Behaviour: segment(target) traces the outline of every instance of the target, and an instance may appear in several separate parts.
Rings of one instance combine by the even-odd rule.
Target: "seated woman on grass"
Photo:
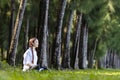
[[[37,65],[38,55],[37,57],[37,52],[35,48],[37,48],[39,44],[39,42],[37,38],[31,38],[29,41],[29,47],[26,51],[23,56],[23,71],[26,71],[31,69],[35,69],[41,71],[41,70],[45,70],[47,68],[41,68]]]

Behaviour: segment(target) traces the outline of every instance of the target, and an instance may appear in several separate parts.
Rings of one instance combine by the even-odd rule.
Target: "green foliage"
[[[11,68],[10,64],[9,66],[8,63],[4,60],[5,61],[0,61],[0,70],[6,70]]]
[[[109,44],[107,46],[110,48],[117,50],[119,52],[120,52],[120,48],[117,46],[120,46],[119,41],[120,40],[119,36],[120,34],[117,33],[120,33],[119,28],[120,30],[120,27],[113,27],[116,28],[115,30],[110,32],[108,39],[109,39],[107,43]],[[113,29],[113,28],[112,27],[112,29]]]
[[[98,59],[103,56],[104,56],[104,55],[106,52],[107,48],[106,43],[103,42],[103,41],[99,41],[101,42],[98,44],[97,52],[96,50],[95,58]]]
[[[90,32],[89,39],[89,45],[90,49],[92,46],[94,50],[94,46],[92,45],[96,44],[93,42],[98,39],[101,39],[102,41],[100,43],[97,47],[98,48],[96,53],[96,57],[99,57],[103,55],[107,49],[111,48],[115,50],[119,53],[120,50],[119,45],[120,47],[119,42],[120,39],[119,38],[120,33],[119,35],[119,16],[120,18],[119,11],[120,13],[119,9],[119,5],[118,5],[120,2],[120,1],[116,0],[118,1],[110,0],[102,0],[101,2],[97,1],[96,0],[93,4],[94,6],[93,8],[92,5],[90,9],[90,5],[93,3],[90,4],[89,5],[90,10],[87,10],[87,8],[85,9],[89,12],[84,12],[88,14],[86,14],[86,19],[88,23],[89,29],[89,34]],[[90,0],[91,2],[95,0]]]
[[[9,0],[3,0],[5,1],[0,0],[0,8],[4,8],[5,6],[6,4],[6,6],[9,5]]]
[[[92,52],[94,49],[94,45],[96,40],[100,39],[100,42],[98,46],[97,44],[97,49],[95,57],[100,57],[104,54],[106,50],[110,48],[116,50],[119,54],[120,50],[120,42],[119,44],[120,39],[119,35],[120,35],[120,14],[120,0],[67,0],[67,6],[64,18],[63,24],[63,28],[66,27],[69,18],[70,10],[75,9],[76,12],[80,12],[83,13],[85,21],[87,22],[89,29],[89,33],[88,46]],[[9,32],[10,14],[11,14],[10,9],[10,1],[8,0],[0,0],[0,40],[0,48],[2,47],[4,51],[7,51],[8,47],[8,38]],[[29,17],[30,20],[29,35],[29,37],[34,36],[36,30],[34,29],[39,26],[38,25],[39,6],[39,0],[28,0],[24,17],[24,19],[22,27],[25,27],[26,25],[26,21]],[[49,38],[50,46],[52,47],[53,40],[56,29],[56,23],[58,16],[58,12],[60,5],[60,1],[58,0],[51,0],[49,6],[50,4],[49,11],[49,25],[48,23],[50,36]],[[23,49],[24,35],[24,28],[22,28],[20,34],[19,42],[17,52],[17,58],[20,58],[17,62],[21,63],[22,59],[22,54],[24,53]],[[15,14],[17,14],[18,6],[20,4],[18,4],[20,0],[15,0]],[[75,14],[74,19],[74,21],[72,30],[73,33],[74,31],[75,29],[77,16]],[[64,35],[65,34],[61,35],[64,36]]]

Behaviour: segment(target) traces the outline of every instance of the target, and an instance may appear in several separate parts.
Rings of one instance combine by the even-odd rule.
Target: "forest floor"
[[[79,70],[53,70],[43,71],[39,72],[35,70],[31,70],[31,71],[24,72],[19,68],[12,68],[8,69],[0,69],[0,80],[120,80],[120,70],[118,69],[105,69],[97,70],[93,69]]]

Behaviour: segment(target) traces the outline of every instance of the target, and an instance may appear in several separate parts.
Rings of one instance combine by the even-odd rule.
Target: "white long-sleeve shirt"
[[[31,67],[26,64],[32,65],[30,66],[33,67],[37,65],[37,61],[38,59],[36,50],[34,48],[33,50],[33,54],[32,56],[32,49],[30,48],[28,49],[27,49],[23,56],[23,71],[29,70],[30,68]],[[32,58],[33,56],[34,54],[34,59],[32,64]]]

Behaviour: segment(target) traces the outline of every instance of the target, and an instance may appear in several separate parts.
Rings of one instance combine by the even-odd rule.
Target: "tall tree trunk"
[[[3,45],[2,43],[1,50],[1,61],[4,60],[4,56],[3,49]]]
[[[14,31],[11,42],[9,52],[9,62],[8,63],[13,66],[15,66],[15,61],[17,49],[19,37],[19,35],[22,23],[24,13],[26,5],[26,1],[28,0],[21,0],[18,12],[15,24]]]
[[[94,45],[94,50],[88,53],[88,66],[89,68],[93,68],[93,64],[94,56],[96,52],[97,44],[98,46],[99,41],[100,40],[96,39]]]
[[[66,38],[65,51],[63,57],[62,63],[62,67],[65,68],[70,68],[70,45],[71,31],[72,25],[74,13],[74,10],[71,10],[70,19],[69,20],[68,27],[67,31],[68,29]]]
[[[12,30],[14,29],[14,25],[15,17],[15,0],[11,0],[11,15],[10,20],[9,33],[9,47],[10,45],[11,39],[13,32]]]
[[[83,69],[83,36],[85,23],[84,18],[84,14],[82,17],[82,22],[80,35],[79,48],[79,54],[78,55],[79,59],[78,64],[80,69]]]
[[[66,2],[67,4],[66,0],[62,0],[62,6],[60,10],[60,14],[58,18],[57,28],[56,37],[55,46],[54,59],[54,66],[56,69],[60,69],[61,67],[61,37],[62,27],[64,15],[66,7]]]
[[[80,44],[79,46],[80,42],[80,36],[81,30],[82,18],[82,14],[79,13],[78,15],[78,19],[76,31],[76,35],[74,45],[74,50],[73,54],[76,55],[73,57],[75,57],[73,61],[75,62],[73,62],[74,64],[74,68],[77,69],[79,68],[78,63],[79,65],[79,56],[78,58],[79,52],[79,48]]]
[[[10,20],[9,30],[9,34],[8,43],[9,41],[8,46],[9,47],[10,47],[11,39],[13,33],[14,23],[15,19],[14,21],[15,17],[15,0],[10,0],[11,6],[10,5],[11,9],[11,13]],[[8,62],[9,53],[9,49],[8,47],[7,54],[7,60]]]
[[[41,38],[42,36],[40,35],[44,35],[41,33],[43,33],[43,29],[45,16],[45,11],[46,5],[45,7],[46,3],[45,0],[40,0],[39,5],[39,11],[38,24],[37,32],[37,36],[40,42],[41,42],[42,39]]]
[[[41,65],[41,58],[40,60],[41,53],[41,49],[42,45],[40,44],[42,44],[43,32],[44,20],[45,22],[44,18],[45,20],[45,12],[46,8],[45,10],[46,3],[45,0],[40,0],[39,5],[39,13],[38,22],[37,33],[37,37],[39,41],[39,46],[37,52],[38,50],[38,61]]]
[[[44,22],[43,35],[42,42],[41,46],[42,44],[41,49],[41,66],[44,67],[48,67],[48,63],[47,58],[48,60],[47,53],[48,55],[47,50],[47,41],[48,29],[47,30],[48,26],[48,14],[49,4],[49,0],[45,0],[46,2],[45,6],[46,4],[45,17]]]
[[[111,49],[108,49],[107,53],[106,54],[106,68],[109,68],[110,64],[109,66],[110,57],[110,53]]]
[[[114,69],[120,68],[120,60],[119,56],[116,52],[116,51],[109,49],[105,52],[107,53],[102,57],[104,58],[100,59],[101,63],[102,64],[100,68],[116,68]],[[111,58],[110,59],[110,57],[111,57]]]
[[[115,58],[116,51],[114,51],[113,54],[112,66],[112,68],[115,68],[115,63],[114,65],[115,60],[114,62]]]
[[[87,45],[88,41],[88,29],[86,25],[85,25],[84,29],[83,38],[83,51],[82,49],[83,57],[83,61],[82,65],[84,69],[87,68],[87,51],[88,43]]]
[[[109,68],[111,68],[112,56],[112,54],[113,50],[111,49],[109,57]]]
[[[29,17],[27,20],[27,24],[25,28],[24,29],[24,34],[25,32],[24,39],[24,45],[23,43],[24,47],[24,53],[28,47],[28,38],[29,26]]]

